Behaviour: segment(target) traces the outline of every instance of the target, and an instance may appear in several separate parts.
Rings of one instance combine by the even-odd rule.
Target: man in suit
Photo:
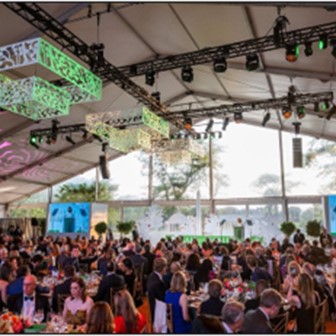
[[[240,329],[244,321],[244,305],[241,303],[233,299],[229,299],[225,304],[222,310],[222,315],[221,315],[223,323],[223,326],[225,330],[225,333],[237,333]]]
[[[210,297],[208,300],[202,302],[201,306],[200,307],[200,314],[212,315],[216,316],[220,316],[224,305],[224,302],[220,300],[220,297],[222,293],[223,287],[223,286],[222,282],[217,279],[214,279],[209,282],[208,291],[208,293]]]
[[[270,324],[269,320],[277,316],[281,307],[282,299],[280,293],[274,289],[270,288],[263,291],[261,295],[260,301],[260,305],[258,309],[248,311],[245,316],[244,322],[242,328],[242,333],[255,334],[270,334],[274,332]]]
[[[256,286],[256,297],[245,302],[245,313],[250,310],[253,310],[258,308],[260,304],[260,296],[265,289],[269,288],[269,284],[266,280],[262,279],[261,279],[257,281]]]
[[[43,310],[44,315],[43,322],[47,321],[47,316],[50,310],[49,306],[48,297],[40,294],[36,291],[37,284],[37,280],[34,275],[28,274],[30,275],[25,276],[23,283],[23,294],[19,294],[9,297],[8,302],[8,306],[9,310],[17,314],[22,314],[23,318],[28,320],[32,322],[34,318],[34,315],[37,310]]]
[[[167,266],[167,262],[165,258],[155,258],[153,266],[153,273],[150,274],[147,281],[147,288],[149,301],[150,305],[152,322],[154,320],[155,304],[155,299],[162,301],[164,301],[164,299],[166,288],[164,284],[163,277],[166,272]]]
[[[296,234],[294,236],[293,240],[295,244],[298,243],[303,244],[303,243],[305,239],[305,235],[302,233],[301,233],[300,229],[297,229]]]
[[[98,291],[94,299],[96,301],[104,301],[110,304],[111,296],[110,297],[111,292],[111,288],[114,292],[118,290],[126,287],[125,281],[123,276],[115,273],[115,265],[112,261],[107,264],[107,274],[101,281],[99,285]]]
[[[144,256],[147,260],[147,269],[144,273],[148,275],[151,274],[153,270],[153,265],[155,258],[155,254],[150,251],[150,244],[145,244],[144,249],[143,258]]]
[[[331,247],[333,241],[331,235],[330,235],[325,227],[322,227],[322,233],[321,233],[319,238],[322,248],[324,248],[328,246]]]
[[[59,311],[58,302],[58,295],[61,294],[68,294],[70,297],[70,287],[72,279],[75,273],[75,270],[73,266],[69,265],[67,265],[64,269],[64,271],[65,281],[55,287],[53,292],[52,301],[52,305],[53,311],[57,313]]]

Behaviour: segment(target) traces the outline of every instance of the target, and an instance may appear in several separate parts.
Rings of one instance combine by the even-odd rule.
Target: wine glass
[[[41,309],[39,309],[35,311],[34,318],[34,322],[38,324],[41,324],[44,319],[44,311]]]

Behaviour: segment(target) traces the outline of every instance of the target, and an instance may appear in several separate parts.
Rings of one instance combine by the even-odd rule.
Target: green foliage
[[[312,220],[307,222],[306,229],[307,234],[314,237],[318,237],[320,235],[321,231],[321,225],[319,221],[315,220]]]
[[[122,234],[127,234],[132,231],[135,225],[135,221],[129,221],[121,222],[119,221],[117,225],[117,230]]]
[[[97,234],[100,235],[104,234],[107,230],[108,226],[107,227],[107,223],[102,221],[102,222],[97,223],[94,228]]]
[[[96,191],[95,182],[90,183],[85,183],[75,184],[71,183],[62,185],[59,190],[55,197],[56,201],[61,202],[95,202],[95,195]],[[98,199],[102,201],[107,200],[113,199],[113,192],[117,190],[117,186],[109,184],[105,182],[100,182],[99,185]]]
[[[280,227],[281,232],[283,232],[286,236],[290,237],[296,229],[296,227],[294,223],[290,222],[283,222]]]
[[[44,208],[23,208],[17,207],[19,208],[10,208],[9,213],[9,217],[14,218],[34,218],[32,217],[41,218],[45,218],[46,216],[46,209]]]

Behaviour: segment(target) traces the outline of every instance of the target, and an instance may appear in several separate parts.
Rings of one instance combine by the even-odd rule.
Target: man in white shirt
[[[226,333],[237,333],[240,329],[243,323],[244,319],[244,310],[245,308],[243,304],[233,299],[228,299],[222,310],[222,316],[223,326],[225,330]]]

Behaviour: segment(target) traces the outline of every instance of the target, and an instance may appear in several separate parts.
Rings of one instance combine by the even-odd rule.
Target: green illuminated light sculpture
[[[90,71],[78,63],[61,51],[46,41],[40,38],[37,38],[5,46],[0,48],[0,71],[5,71],[21,67],[33,65],[39,65],[47,69],[56,74],[69,83],[69,85],[58,87],[36,76],[17,80],[12,80],[1,74],[0,81],[0,106],[3,108],[35,120],[60,116],[69,114],[70,105],[80,103],[100,100],[102,95],[102,81]]]

